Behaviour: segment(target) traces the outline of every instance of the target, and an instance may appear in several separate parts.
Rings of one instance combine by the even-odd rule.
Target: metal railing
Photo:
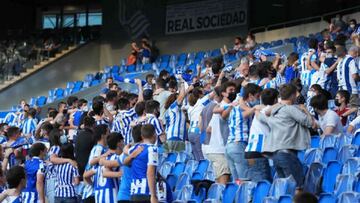
[[[360,6],[357,6],[349,8],[340,10],[332,12],[329,12],[321,15],[309,17],[293,20],[288,21],[269,25],[260,26],[249,29],[249,32],[254,33],[284,28],[313,22],[318,22],[323,20],[326,18],[340,14],[342,15],[352,13],[358,11],[360,11]]]

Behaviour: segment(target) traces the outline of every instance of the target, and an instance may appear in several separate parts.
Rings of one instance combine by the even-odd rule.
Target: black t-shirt
[[[76,140],[75,145],[75,149],[76,161],[78,164],[78,168],[80,176],[80,179],[82,179],[82,174],[83,174],[88,161],[89,155],[94,145],[93,132],[91,129],[87,128],[86,128],[83,130],[79,131]]]

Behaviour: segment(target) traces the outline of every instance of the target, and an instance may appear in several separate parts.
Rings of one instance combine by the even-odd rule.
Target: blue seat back
[[[178,179],[175,175],[171,174],[169,174],[166,179],[166,181],[169,185],[172,191],[173,189],[174,191],[174,189],[176,185],[177,179]]]
[[[285,196],[280,196],[278,202],[279,203],[292,203],[292,196],[288,195],[283,195]]]
[[[318,148],[320,145],[320,136],[311,136],[311,148]]]
[[[159,172],[163,178],[166,178],[171,172],[174,165],[174,163],[170,162],[164,162],[161,166]]]
[[[185,164],[180,162],[177,162],[173,168],[172,167],[171,174],[172,174],[176,176],[177,177],[182,173],[184,172],[185,168]]]
[[[315,162],[321,162],[322,160],[323,153],[320,149],[316,148],[313,148],[306,150],[304,157],[304,163],[307,165],[309,165]]]
[[[180,174],[180,175],[177,181],[176,180],[175,191],[180,191],[182,187],[189,184],[190,183],[190,179],[188,174],[184,173]]]
[[[185,152],[179,152],[177,155],[176,162],[181,162],[185,163],[188,159],[188,154]]]
[[[355,145],[360,146],[360,131],[356,131],[352,140],[352,144]]]
[[[319,198],[319,202],[317,203],[336,203],[336,197],[332,194],[326,193],[322,193],[324,194],[320,194]]]
[[[152,64],[148,63],[149,64],[144,64],[143,66],[143,70],[146,71],[152,70]]]
[[[360,158],[358,157],[354,157],[349,159],[344,163],[342,170],[342,174],[355,174],[360,171]]]
[[[309,168],[306,174],[304,184],[304,191],[309,192],[314,194],[318,192],[319,188],[318,189],[323,172],[323,165],[320,163],[312,163]]]
[[[222,194],[225,188],[225,186],[221,184],[217,183],[213,183],[210,187],[208,191],[207,198],[207,199],[216,200],[216,201],[221,199],[222,198]]]
[[[324,136],[320,141],[320,148],[324,150],[325,148],[330,147],[335,147],[337,138],[335,135],[326,135],[328,136]]]
[[[234,202],[235,198],[235,195],[238,190],[239,186],[236,184],[232,183],[228,183],[225,187],[224,192],[223,190],[222,201],[223,203],[232,202]]]
[[[278,198],[280,198],[280,196],[287,195],[294,195],[296,187],[296,182],[293,176],[290,176],[286,178],[278,178],[274,180],[269,192],[269,195]]]
[[[248,181],[246,181],[241,183],[238,190],[236,194],[236,203],[247,203],[251,201],[253,194],[253,193],[255,189],[257,184],[254,182]],[[224,195],[225,197],[225,192]],[[231,202],[233,202],[232,200]]]
[[[325,148],[325,149],[323,153],[322,161],[325,165],[326,164],[330,161],[338,159],[337,158],[337,152],[336,148],[332,147],[329,147]]]
[[[341,168],[342,168],[341,164],[337,161],[330,161],[327,165],[327,166],[324,170],[323,176],[322,187],[323,192],[331,193],[334,191],[336,180],[337,175],[341,172]]]
[[[354,192],[344,192],[346,193],[342,193],[339,197],[337,202],[340,203],[351,203],[360,202],[360,193]]]
[[[136,70],[136,66],[134,65],[130,65],[126,66],[126,68],[127,72],[135,72]]]
[[[40,107],[41,107],[46,104],[46,102],[47,98],[45,96],[42,96],[38,97],[38,98],[36,102],[36,105]]]
[[[198,161],[194,160],[190,160],[186,163],[185,170],[184,172],[188,174],[190,176],[192,176],[194,172],[198,165]]]
[[[345,145],[347,146],[343,146],[340,150],[338,154],[337,158],[340,162],[340,163],[344,164],[349,158],[353,158],[355,156],[358,149],[358,146],[354,145]]]
[[[177,158],[177,153],[168,153],[166,159],[165,157],[165,161],[166,161],[170,162],[175,163]]]
[[[262,203],[278,203],[278,198],[271,196],[267,197],[263,197],[265,198],[262,200]]]
[[[353,191],[355,184],[357,180],[355,176],[351,174],[343,175],[339,174],[336,179],[336,184],[334,192],[335,196],[339,196],[340,194],[344,192],[348,192]]]
[[[184,185],[186,186],[182,187],[180,191],[177,195],[176,200],[179,200],[183,202],[187,202],[191,199],[193,192],[193,185]]]
[[[262,200],[268,195],[271,185],[268,181],[259,181],[256,186],[254,192],[253,199],[253,203],[262,203]]]
[[[338,150],[339,151],[342,147],[347,145],[351,145],[352,140],[353,136],[354,135],[348,134],[343,134],[337,137],[335,146]]]

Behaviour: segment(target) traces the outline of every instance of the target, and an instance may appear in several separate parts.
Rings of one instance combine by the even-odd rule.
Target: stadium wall
[[[49,90],[59,87],[64,88],[66,87],[66,82],[72,81],[83,80],[85,75],[88,73],[98,71],[99,67],[99,57],[100,51],[98,42],[91,42],[87,44],[54,62],[50,64],[46,67],[33,74],[21,81],[6,89],[1,92],[0,103],[0,110],[10,109],[13,105],[17,104],[22,99],[29,101],[31,97],[43,95],[47,96]]]

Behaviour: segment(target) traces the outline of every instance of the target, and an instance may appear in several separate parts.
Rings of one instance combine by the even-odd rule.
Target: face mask
[[[352,24],[349,26],[353,29],[356,27],[354,26],[356,25]]]
[[[227,97],[231,102],[235,100],[236,98],[236,92],[230,92],[232,93],[228,93],[228,97]]]
[[[82,111],[87,112],[89,111],[89,107],[88,106],[84,106],[86,107],[83,107]]]
[[[252,107],[253,107],[260,104],[260,100],[257,100],[249,102],[249,106]]]
[[[60,143],[62,144],[66,144],[67,142],[67,136],[65,134],[61,136],[60,139]]]
[[[339,107],[341,104],[337,99],[334,101],[335,106]]]
[[[312,97],[315,96],[315,92],[311,91],[308,91],[308,97]]]
[[[331,53],[327,53],[326,56],[326,58],[333,58],[333,54]]]
[[[159,118],[160,114],[160,113],[161,112],[157,111],[153,114],[158,118]]]

